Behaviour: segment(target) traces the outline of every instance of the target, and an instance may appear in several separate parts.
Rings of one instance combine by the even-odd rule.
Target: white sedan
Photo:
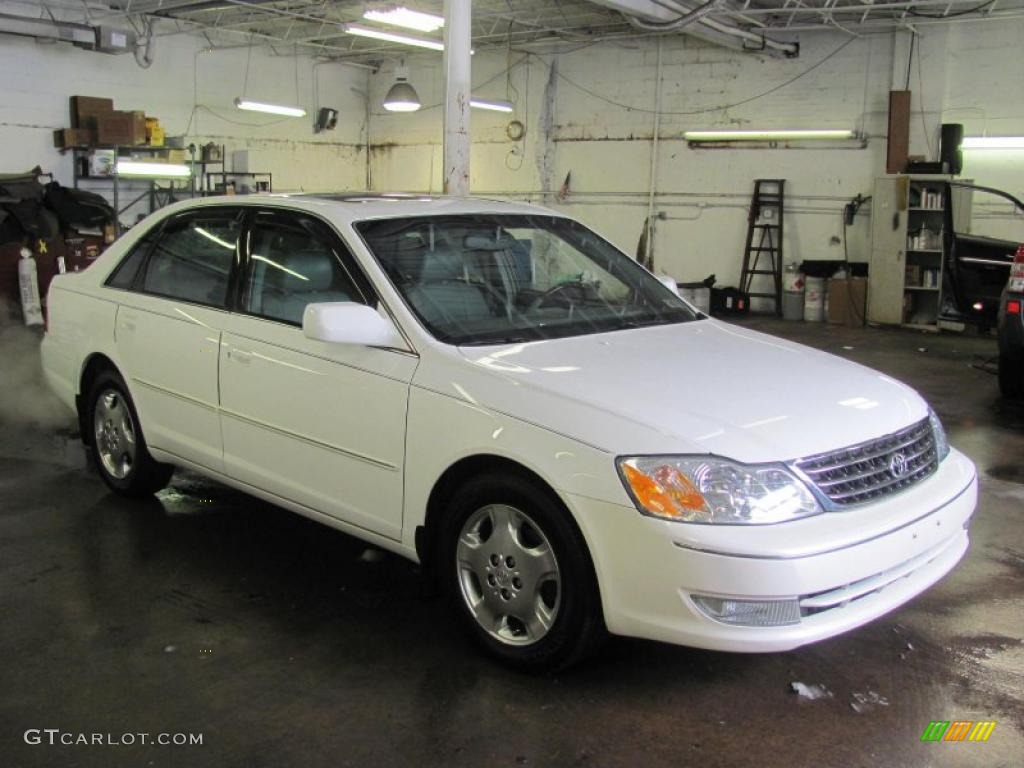
[[[57,277],[50,288],[43,358],[48,382],[78,417],[97,470],[110,489],[130,496],[150,494],[167,485],[174,467],[187,467],[419,562],[444,590],[469,632],[492,654],[522,669],[561,667],[578,658],[606,631],[705,648],[753,652],[790,649],[847,631],[894,609],[947,574],[964,555],[977,494],[976,468],[948,444],[939,420],[920,396],[896,380],[833,356],[708,318],[599,236],[571,218],[531,205],[480,200],[414,197],[256,196],[192,201],[162,209],[118,241],[86,271]]]

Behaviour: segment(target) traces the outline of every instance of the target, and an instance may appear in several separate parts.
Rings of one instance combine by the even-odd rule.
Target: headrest
[[[303,292],[326,291],[332,287],[334,276],[333,255],[321,249],[291,251],[286,254],[275,254],[279,257],[272,261],[268,259],[266,263],[266,279],[267,283],[285,292]]]
[[[420,281],[425,282],[461,279],[464,275],[464,263],[461,253],[446,249],[440,248],[433,251],[425,251],[422,256],[423,264],[420,276]]]
[[[478,251],[498,251],[509,250],[515,247],[516,240],[507,234],[497,238],[491,234],[474,234],[466,235],[464,239],[464,245],[467,250]]]

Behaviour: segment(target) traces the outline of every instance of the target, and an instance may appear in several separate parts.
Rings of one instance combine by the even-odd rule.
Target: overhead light
[[[974,137],[965,137],[962,142],[961,146],[965,149],[1024,149],[1024,136],[976,136]]]
[[[296,117],[302,117],[307,114],[305,109],[297,107],[260,102],[242,98],[236,98],[234,103],[236,107],[242,110],[252,111]]]
[[[344,28],[347,33],[354,35],[397,43],[439,51],[444,51],[444,46],[442,42],[424,38],[419,38],[401,34],[384,31],[353,24],[349,24]]]
[[[471,97],[470,103],[472,107],[480,109],[508,113],[514,112],[514,105],[510,102],[502,100],[497,100],[483,99],[476,97]]]
[[[118,159],[116,166],[117,175],[129,176],[172,178],[186,178],[192,175],[192,171],[189,165],[125,160]]]
[[[383,102],[383,106],[386,110],[394,112],[413,112],[421,109],[421,103],[415,90],[408,81],[408,69],[404,64],[396,67],[395,74],[396,81],[389,90]]]
[[[777,130],[691,131],[683,132],[684,139],[691,142],[755,141],[804,140],[848,140],[856,137],[856,132],[852,130],[801,130]]]
[[[427,13],[411,10],[404,7],[394,7],[384,10],[368,10],[362,15],[365,19],[390,25],[397,26],[424,32],[433,32],[443,27],[444,23],[443,17]]]

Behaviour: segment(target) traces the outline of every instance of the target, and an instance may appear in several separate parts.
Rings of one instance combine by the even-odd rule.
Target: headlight
[[[949,454],[950,448],[949,442],[943,426],[937,414],[929,407],[928,416],[931,428],[933,432],[938,461],[941,462]]]
[[[767,524],[797,519],[819,513],[822,509],[804,484],[786,470],[775,465],[746,465],[710,457],[620,457],[617,462],[620,477],[640,512],[659,518],[692,523],[742,524]]]

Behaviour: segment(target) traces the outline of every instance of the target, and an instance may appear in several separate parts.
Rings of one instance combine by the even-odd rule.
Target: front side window
[[[282,322],[301,326],[305,307],[312,303],[352,301],[366,303],[362,294],[353,282],[330,238],[312,220],[299,216],[259,215],[251,230],[249,261],[244,279],[243,307],[251,314]]]
[[[144,292],[204,305],[218,307],[225,307],[231,270],[241,229],[241,213],[232,209],[219,211],[210,210],[169,222],[164,229],[147,262],[141,285]]]
[[[469,214],[364,221],[356,225],[365,242],[413,311],[436,339],[453,344],[511,343],[690,321],[699,318],[686,304],[640,266],[578,222],[553,216]]]

